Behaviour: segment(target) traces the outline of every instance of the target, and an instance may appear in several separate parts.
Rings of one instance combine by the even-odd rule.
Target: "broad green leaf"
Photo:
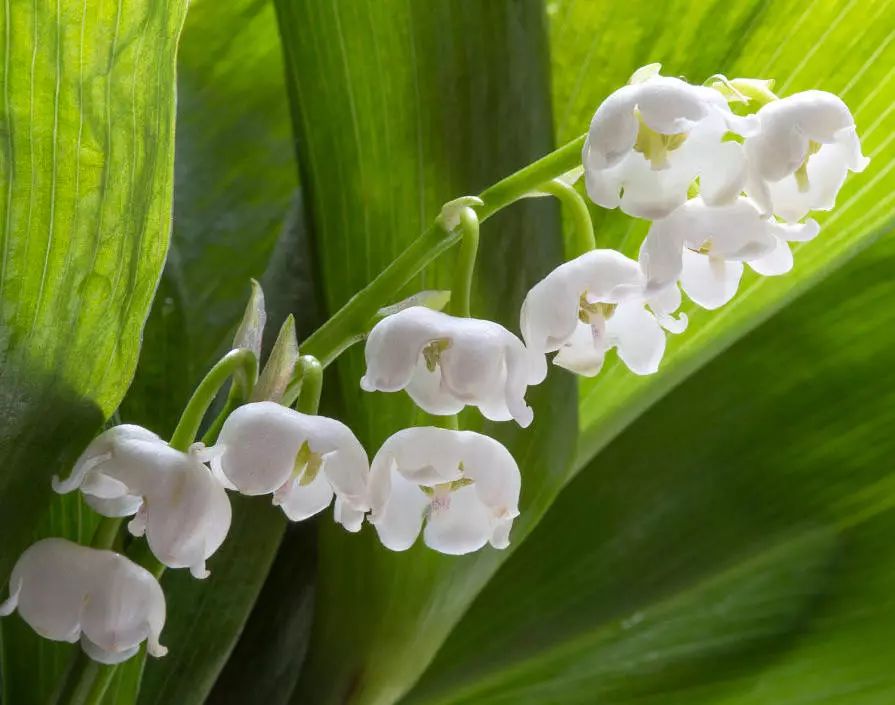
[[[334,3],[312,3],[284,0],[277,3],[293,100],[303,186],[308,197],[325,307],[331,313],[377,274],[433,220],[445,201],[475,192],[550,150],[552,129],[548,92],[546,44],[541,4],[529,1],[405,3],[395,0]],[[390,703],[413,683],[466,606],[507,554],[490,549],[461,559],[439,555],[420,545],[401,555],[382,548],[370,526],[354,536],[327,520],[321,523],[315,621],[307,662],[292,701],[298,703]],[[519,306],[528,284],[546,273],[559,259],[562,245],[555,206],[539,199],[493,219],[483,227],[473,312],[517,328]],[[572,456],[575,422],[572,380],[557,377],[530,396],[537,416],[532,427],[522,432],[512,424],[489,424],[486,430],[509,445],[525,475],[524,517],[513,530],[512,541],[520,540],[556,492]],[[334,411],[354,429],[372,455],[387,435],[420,419],[406,395],[361,394],[362,349],[352,349],[327,375],[325,390]],[[394,295],[393,304],[421,290],[449,288],[454,256],[448,254],[437,266]],[[471,413],[462,422],[478,424]]]
[[[133,375],[143,327],[168,247],[173,174],[174,82],[176,43],[185,16],[185,0],[109,2],[59,0],[55,2],[7,3],[0,16],[0,385],[0,582],[5,593],[7,575],[17,557],[38,531],[66,533],[73,538],[89,539],[90,519],[77,522],[80,505],[76,498],[60,499],[51,493],[49,478],[55,472],[64,473],[102,423],[116,409]],[[3,621],[3,702],[38,703],[50,690],[71,649],[42,644],[14,618]]]
[[[879,303],[894,295],[895,241],[882,241],[743,339],[671,393],[608,446],[562,493],[544,520],[489,585],[455,631],[408,703],[607,703],[678,704],[844,702],[861,705],[890,702],[895,692],[888,646],[895,619],[895,571],[886,557],[895,523],[895,486],[891,473],[895,439],[889,431],[895,384],[891,360],[895,312]],[[792,585],[773,583],[775,555],[795,573]],[[712,596],[704,595],[704,586],[738,575],[737,580]],[[753,583],[747,609],[740,603],[741,583]],[[807,538],[827,535],[827,549]],[[826,570],[804,572],[823,561],[831,561]]]
[[[191,392],[214,362],[230,348],[250,293],[250,279],[257,278],[264,284],[268,313],[264,348],[269,351],[286,311],[309,303],[295,300],[293,287],[263,276],[273,265],[279,278],[279,261],[293,258],[290,250],[273,254],[295,217],[296,172],[281,54],[272,4],[256,0],[229,2],[192,1],[181,43],[178,72],[177,144],[175,166],[174,230],[162,287],[147,328],[147,339],[134,384],[121,413],[126,421],[144,424],[163,435],[170,434]],[[139,703],[203,703],[237,640],[276,553],[285,521],[267,498],[246,498],[231,494],[234,516],[228,539],[209,562],[210,578],[198,582],[185,571],[168,571],[162,579],[170,609],[163,639],[170,651],[164,659],[148,659],[142,676],[139,658],[122,668],[119,680],[131,689],[141,678]],[[107,705],[130,703],[114,687],[106,699]]]

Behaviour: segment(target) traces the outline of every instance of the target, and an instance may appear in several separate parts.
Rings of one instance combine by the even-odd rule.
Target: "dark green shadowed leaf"
[[[477,191],[550,150],[552,129],[542,8],[538,2],[359,2],[307,3],[287,0],[277,3],[294,100],[302,183],[306,185],[326,308],[332,312],[387,265],[434,219],[445,201]],[[391,703],[412,684],[463,610],[508,553],[489,549],[465,558],[445,557],[420,545],[401,555],[382,548],[370,526],[354,536],[327,520],[321,523],[315,622],[306,665],[292,701],[296,703]],[[560,261],[561,241],[555,204],[538,199],[492,219],[483,226],[473,315],[495,319],[517,331],[519,306],[528,286]],[[508,444],[524,472],[523,515],[511,537],[518,543],[553,496],[572,456],[575,422],[572,380],[557,378],[529,395],[536,414],[533,426],[523,432],[511,424],[490,424],[486,430]],[[364,361],[359,345],[327,373],[326,394],[372,455],[387,435],[420,419],[405,394],[364,394],[358,389]],[[421,290],[450,288],[453,252],[393,298],[393,303]],[[479,425],[473,413],[462,420]]]
[[[205,373],[231,346],[250,293],[250,278],[257,278],[264,287],[268,312],[264,348],[268,353],[280,325],[288,312],[301,307],[305,324],[311,301],[295,299],[295,288],[279,274],[280,263],[295,258],[286,230],[298,230],[295,207],[297,182],[281,55],[272,5],[258,0],[221,3],[210,0],[192,1],[181,45],[178,79],[178,129],[172,249],[158,298],[147,328],[147,338],[138,373],[122,412],[126,421],[144,424],[166,437],[170,434],[186,401]],[[190,705],[204,702],[237,639],[260,590],[280,541],[285,519],[267,498],[247,498],[232,494],[233,521],[227,540],[209,562],[210,578],[198,582],[185,571],[167,571],[162,580],[168,603],[168,622],[162,637],[170,652],[163,659],[147,659],[138,703]],[[141,679],[139,658],[123,667],[118,681],[124,691],[112,690],[105,700],[108,705],[133,702],[122,695]],[[277,250],[279,240],[290,250]]]
[[[8,572],[26,545],[38,537],[56,533],[89,542],[92,522],[76,497],[60,499],[50,491],[51,474],[64,473],[119,403],[134,373],[142,331],[168,247],[173,175],[174,82],[176,46],[187,2],[108,2],[59,0],[53,3],[7,3],[0,15],[0,352],[0,583],[5,597]],[[43,705],[72,649],[42,642],[14,616],[0,622],[3,634],[2,685],[4,703]]]

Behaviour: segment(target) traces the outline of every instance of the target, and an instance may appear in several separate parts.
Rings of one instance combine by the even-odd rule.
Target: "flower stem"
[[[471,291],[478,247],[479,237],[479,218],[475,211],[468,206],[460,210],[460,227],[462,234],[462,238],[458,254],[457,268],[451,295],[451,309],[454,316],[470,317],[470,307]]]
[[[195,439],[204,416],[219,390],[231,375],[233,376],[233,389],[230,396],[247,399],[251,392],[250,385],[256,374],[258,362],[253,351],[246,349],[239,349],[231,351],[215,364],[195,390],[183,412],[169,442],[171,447],[185,452]],[[244,373],[241,375],[234,374],[240,371]]]
[[[323,367],[317,358],[310,355],[302,355],[299,359],[299,366],[301,370],[301,387],[295,409],[302,413],[314,415],[318,412],[322,389],[322,381]]]
[[[414,276],[459,239],[459,232],[446,232],[440,225],[432,224],[381,273],[363,289],[355,295],[326,322],[304,341],[303,350],[316,357],[324,367],[331,363],[340,353],[363,335],[370,320],[381,307]],[[484,190],[478,196],[484,203],[476,209],[480,223],[535,190],[543,183],[558,177],[579,165],[585,135],[578,138]]]
[[[559,179],[554,179],[540,185],[537,190],[554,196],[567,208],[571,216],[575,235],[573,245],[567,245],[566,257],[570,259],[591,251],[596,247],[595,236],[591,216],[586,202],[573,186]]]

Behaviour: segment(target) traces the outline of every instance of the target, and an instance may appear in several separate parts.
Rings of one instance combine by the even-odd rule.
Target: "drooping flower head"
[[[246,495],[274,494],[273,500],[292,521],[300,521],[316,514],[331,504],[335,494],[335,519],[350,531],[359,531],[365,512],[369,510],[369,465],[365,450],[348,427],[331,418],[303,414],[282,405],[266,401],[247,404],[234,411],[225,421],[216,444],[202,453],[211,460],[213,471],[232,488]]]
[[[686,318],[676,320],[670,316],[680,305],[680,292],[667,288],[648,301],[644,293],[644,277],[637,262],[614,250],[598,249],[560,265],[530,290],[522,306],[520,325],[525,342],[542,380],[547,374],[545,353],[559,351],[553,360],[555,364],[585,376],[594,376],[600,371],[606,352],[615,346],[622,361],[636,374],[651,374],[657,370],[665,349],[665,329],[679,333],[686,325]]]
[[[653,222],[641,248],[640,263],[646,278],[647,293],[654,294],[671,287],[676,289],[678,281],[685,292],[694,302],[706,309],[715,309],[728,302],[736,294],[745,261],[761,274],[780,274],[792,268],[792,256],[786,241],[809,240],[819,232],[817,222],[810,220],[803,224],[786,225],[764,216],[754,202],[744,197],[739,197],[733,203],[711,207],[701,198],[691,199],[667,217]]]
[[[92,442],[77,461],[70,477],[64,481],[54,478],[53,487],[60,494],[80,489],[89,505],[102,515],[112,517],[136,515],[127,527],[135,537],[145,535],[150,548],[159,561],[170,568],[188,568],[196,578],[208,577],[205,562],[223,543],[231,524],[231,508],[225,490],[206,467],[192,454],[175,450],[153,433],[138,426],[120,425],[105,431]]]
[[[404,389],[418,406],[428,413],[439,415],[456,414],[468,404],[477,406],[486,418],[496,421],[514,419],[524,428],[531,423],[533,415],[524,398],[528,386],[539,381],[522,342],[501,325],[487,320],[455,317],[420,306],[414,306],[382,319],[373,329],[367,339],[365,351],[367,370],[360,383],[363,390],[392,392]]]
[[[44,638],[72,643],[80,640],[82,648],[89,657],[103,664],[119,663],[133,656],[145,639],[149,655],[163,657],[168,650],[158,642],[166,617],[165,597],[156,578],[145,569],[117,553],[82,546],[60,538],[48,538],[33,544],[19,558],[13,569],[10,580],[10,597],[0,605],[0,616],[6,616],[17,608],[22,619]]]
[[[847,106],[838,96],[825,91],[809,90],[767,103],[756,113],[760,128],[744,141],[749,168],[749,176],[746,189],[765,214],[773,213],[790,222],[796,222],[812,210],[830,210],[849,170],[855,172],[863,171],[869,161],[862,153],[854,119]]]
[[[459,555],[476,551],[488,543],[498,549],[507,548],[513,520],[517,516],[521,479],[517,464],[507,449],[494,439],[471,431],[458,431],[432,427],[418,427],[401,430],[386,440],[373,459],[371,470],[372,523],[384,545],[391,550],[402,551],[411,548],[422,530],[426,546],[443,553]]]
[[[741,143],[723,140],[729,131],[745,136],[756,128],[754,117],[739,117],[731,112],[724,96],[714,88],[692,85],[676,78],[660,76],[657,71],[640,74],[644,76],[612,93],[599,107],[593,117],[582,154],[587,193],[594,202],[606,208],[618,207],[630,215],[650,219],[664,217],[687,199],[689,190],[698,177],[701,196],[709,203],[724,203],[736,197],[742,189],[746,176],[745,159]]]

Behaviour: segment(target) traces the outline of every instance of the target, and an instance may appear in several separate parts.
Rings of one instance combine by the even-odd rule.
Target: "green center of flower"
[[[600,319],[607,320],[612,317],[617,307],[616,303],[594,302],[589,302],[587,298],[587,290],[580,295],[578,316],[580,321],[589,325],[595,319]]]
[[[304,486],[311,484],[317,477],[323,465],[323,459],[321,455],[311,450],[308,441],[304,441],[298,451],[296,455],[293,468],[292,477],[299,479],[299,485]]]
[[[451,347],[451,341],[448,339],[436,339],[426,344],[423,349],[422,352],[427,368],[430,372],[434,372],[439,362],[442,353]]]
[[[678,148],[686,141],[687,133],[662,134],[654,130],[647,125],[638,110],[637,115],[639,122],[638,134],[634,146],[634,150],[640,153],[650,161],[651,166],[654,170],[666,168],[668,154]]]
[[[794,173],[797,185],[800,192],[806,192],[809,187],[809,182],[807,170],[809,159],[821,149],[822,144],[812,140],[810,140],[807,154],[802,163]]]
[[[466,477],[461,477],[459,479],[430,486],[419,486],[420,490],[432,500],[428,511],[432,512],[449,508],[450,504],[450,498],[452,493],[464,487],[474,484],[474,480]],[[462,461],[459,466],[459,470],[462,475],[464,468]]]
[[[704,242],[697,248],[691,247],[687,247],[690,251],[699,254],[707,255],[711,253],[712,249],[712,241],[709,239]]]

